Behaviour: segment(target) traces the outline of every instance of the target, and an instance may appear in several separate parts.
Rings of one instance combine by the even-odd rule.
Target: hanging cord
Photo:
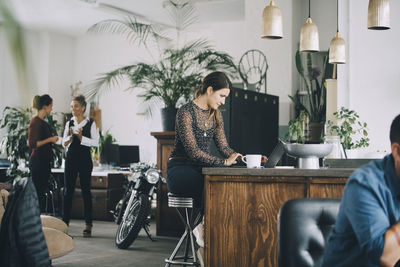
[[[339,32],[339,27],[338,24],[339,26],[338,17],[338,11],[339,7],[338,2],[340,0],[337,0],[337,32]]]
[[[309,0],[309,17],[308,15],[309,19],[311,17],[310,14],[311,13],[310,10],[310,1],[312,0]]]

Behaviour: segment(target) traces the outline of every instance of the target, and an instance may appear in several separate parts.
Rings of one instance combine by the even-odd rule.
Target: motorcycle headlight
[[[147,181],[151,184],[156,184],[158,181],[160,176],[157,170],[151,169],[150,169],[146,171],[145,176]]]
[[[132,177],[133,181],[135,181],[140,177],[141,173],[140,171],[135,171],[134,173],[133,171]]]

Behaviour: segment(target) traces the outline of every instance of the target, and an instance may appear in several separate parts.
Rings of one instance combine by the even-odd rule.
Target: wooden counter
[[[205,180],[205,266],[212,267],[277,266],[277,255],[278,241],[277,224],[279,210],[282,204],[291,199],[298,198],[340,198],[347,179],[353,171],[352,169],[326,169],[312,170],[290,169],[257,169],[235,168],[204,168]]]

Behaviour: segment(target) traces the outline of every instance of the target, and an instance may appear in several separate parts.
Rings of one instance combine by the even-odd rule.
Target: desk
[[[110,210],[113,210],[118,202],[122,197],[124,192],[123,183],[124,179],[124,175],[129,175],[132,173],[128,171],[109,170],[105,170],[94,168],[91,179],[91,187],[93,211],[93,219],[98,220],[113,220]],[[72,205],[71,216],[72,219],[83,219],[83,201],[78,177]],[[52,169],[52,173],[58,176],[58,180],[63,181],[64,173],[64,169]],[[62,203],[63,195],[63,190],[60,190],[60,203]]]
[[[167,185],[160,182],[157,191],[157,198],[156,221],[156,235],[167,236],[181,236],[184,231],[184,226],[179,217],[176,210],[173,208],[168,207],[168,192]],[[171,132],[151,132],[151,135],[157,139],[157,163],[158,169],[162,170],[162,176],[166,177],[165,175],[167,167],[167,162],[174,145],[175,136],[175,132],[173,131]]]
[[[205,180],[205,266],[212,267],[277,266],[278,231],[277,224],[279,210],[283,203],[293,198],[341,198],[345,184],[353,169],[321,169],[317,170],[287,169],[257,169],[235,168],[204,168]]]

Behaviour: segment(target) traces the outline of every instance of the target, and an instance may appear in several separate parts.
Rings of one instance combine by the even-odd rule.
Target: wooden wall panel
[[[209,246],[209,256],[211,260],[209,266],[213,266],[217,267],[224,266],[238,267],[247,266],[276,266],[277,251],[277,215],[282,204],[292,198],[300,198],[304,197],[305,189],[305,183],[282,184],[278,183],[252,183],[230,182],[228,183],[212,183],[209,189],[212,196],[207,203],[208,207],[215,207],[210,209],[206,216],[207,221],[206,226],[210,225]]]
[[[206,175],[205,180],[205,266],[212,267],[277,266],[278,232],[278,216],[280,208],[287,200],[306,197],[317,198],[340,198],[342,194],[347,178],[287,177],[251,177]]]

